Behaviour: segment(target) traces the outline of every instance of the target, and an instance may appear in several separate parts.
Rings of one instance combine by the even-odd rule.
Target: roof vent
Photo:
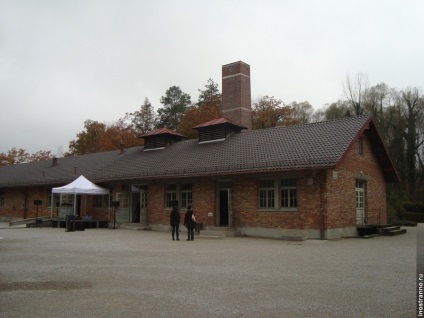
[[[180,141],[186,137],[176,132],[166,128],[162,128],[150,132],[146,134],[138,136],[138,138],[144,138],[144,150],[153,150],[164,149],[168,145],[172,143]]]
[[[53,158],[52,162],[51,167],[57,166],[58,164],[58,158],[57,157],[53,157]]]
[[[233,123],[227,119],[223,118],[218,118],[220,119],[215,119],[205,123],[192,128],[198,130],[199,134],[199,143],[203,143],[219,141],[225,140],[230,134],[239,132],[243,129],[247,129],[247,127],[241,126]]]

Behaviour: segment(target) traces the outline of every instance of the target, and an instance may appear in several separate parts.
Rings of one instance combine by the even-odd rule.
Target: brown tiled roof
[[[183,138],[187,138],[185,136],[167,128],[160,128],[155,130],[154,130],[145,134],[138,136],[138,138],[146,137],[151,136],[166,134],[178,136]]]
[[[247,173],[266,171],[277,171],[335,167],[340,164],[348,151],[363,132],[367,134],[374,148],[388,182],[398,182],[399,179],[385,147],[371,117],[364,115],[316,123],[249,131],[232,135],[223,141],[201,144],[196,140],[187,140],[171,144],[164,149],[145,152],[142,147],[129,148],[121,155],[119,150],[75,157],[59,158],[57,166],[51,168],[51,161],[38,162],[0,168],[0,187],[37,184],[65,184],[74,179],[74,167],[77,167],[77,175],[83,174],[90,181],[98,183],[119,180],[134,180]]]
[[[214,119],[210,121],[204,123],[193,127],[193,129],[197,129],[205,127],[213,126],[222,124],[226,124],[239,127],[239,128],[243,129],[247,129],[248,128],[234,123],[225,118],[217,118],[219,119]]]

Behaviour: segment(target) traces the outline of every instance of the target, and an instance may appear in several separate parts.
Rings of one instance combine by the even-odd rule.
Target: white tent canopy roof
[[[101,195],[110,194],[109,189],[101,187],[93,183],[87,179],[82,175],[72,182],[62,187],[52,188],[52,193],[73,194],[82,194]]]

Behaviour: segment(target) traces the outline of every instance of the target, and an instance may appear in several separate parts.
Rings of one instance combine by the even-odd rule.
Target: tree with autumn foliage
[[[253,104],[252,117],[252,129],[260,129],[273,127],[278,126],[285,126],[290,125],[297,124],[301,121],[293,117],[294,109],[289,106],[285,106],[281,100],[277,100],[272,96],[262,96],[258,101]]]
[[[69,152],[64,154],[64,156],[73,156],[112,150],[120,149],[122,143],[127,147],[139,146],[143,144],[142,140],[137,138],[137,133],[132,124],[127,124],[124,119],[119,119],[118,121],[110,125],[91,120],[86,120],[84,123],[84,131],[77,134],[77,138],[69,142]]]
[[[40,161],[49,159],[53,157],[51,151],[44,151],[40,150],[30,155],[25,149],[20,148],[20,149],[13,148],[6,153],[0,153],[0,166],[7,166],[36,161]]]
[[[206,85],[204,90],[199,90],[199,94],[198,103],[186,110],[183,116],[181,121],[177,127],[177,132],[189,138],[197,138],[198,132],[192,128],[208,121],[222,117],[221,108],[222,110],[222,98],[218,88],[218,84],[214,83],[213,79],[209,79]]]

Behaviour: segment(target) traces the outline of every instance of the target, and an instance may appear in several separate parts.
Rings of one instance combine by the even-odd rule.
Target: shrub
[[[409,221],[413,221],[419,223],[424,223],[424,213],[408,212],[404,212],[403,215],[404,219]]]
[[[402,207],[403,205],[403,210],[406,212],[418,212],[416,211],[416,207],[415,203],[409,202],[403,202]]]
[[[422,202],[417,202],[416,205],[416,212],[423,213],[424,213],[424,203]]]

